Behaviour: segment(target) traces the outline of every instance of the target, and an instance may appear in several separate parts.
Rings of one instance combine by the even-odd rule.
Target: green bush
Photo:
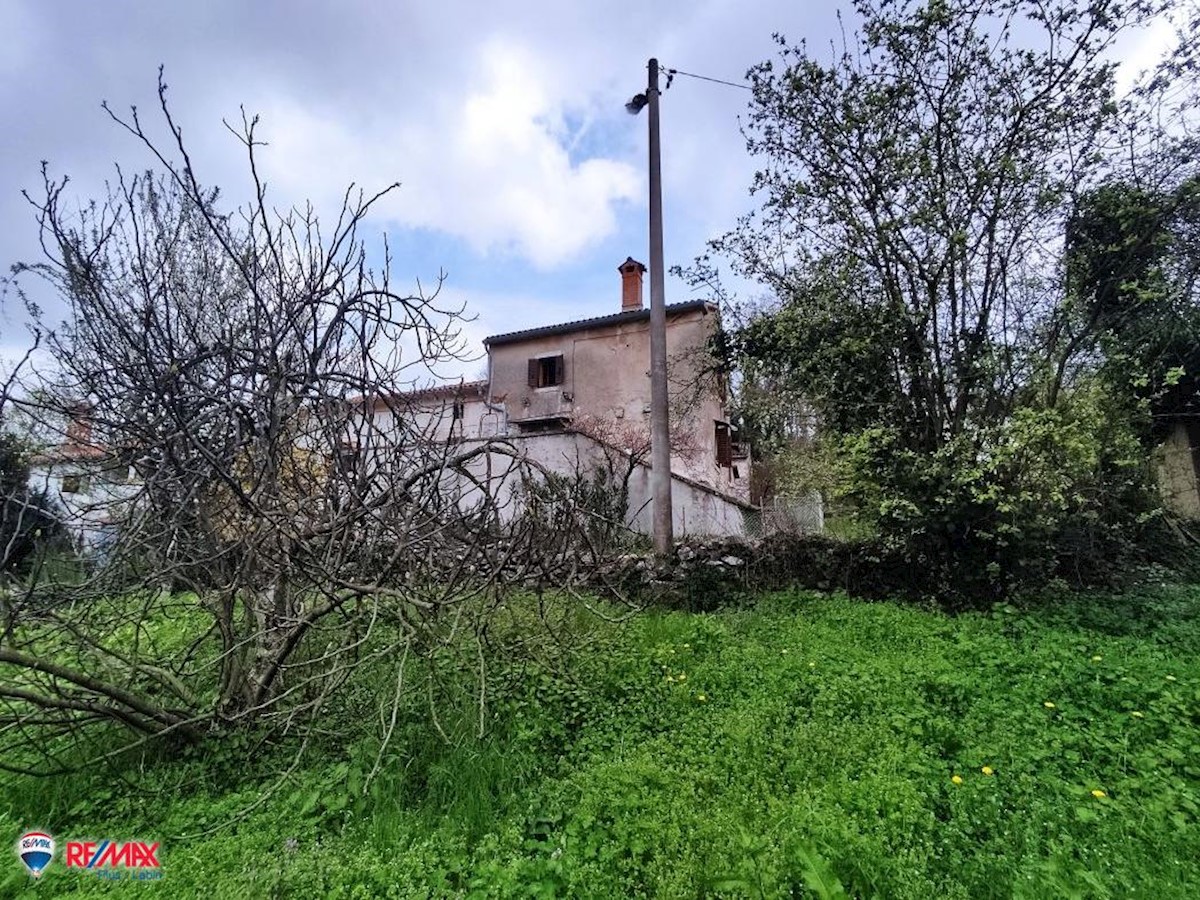
[[[7,578],[27,576],[34,565],[45,562],[47,556],[64,555],[69,552],[69,543],[59,521],[61,512],[47,491],[31,489],[29,485],[31,449],[16,436],[0,429],[0,582]]]
[[[880,535],[882,551],[912,573],[912,581],[931,593],[958,602],[988,602],[1059,577],[1094,584],[1111,575],[1138,550],[1139,540],[1157,510],[1146,456],[1125,416],[1113,412],[1116,403],[1097,386],[1077,392],[1054,409],[1031,406],[1016,409],[1002,425],[985,433],[959,435],[930,455],[911,450],[897,431],[885,428],[868,429],[843,440],[841,492]]]

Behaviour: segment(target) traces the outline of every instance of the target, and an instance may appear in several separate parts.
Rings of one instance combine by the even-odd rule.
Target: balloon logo
[[[36,878],[40,876],[53,857],[55,846],[54,840],[49,834],[38,832],[27,832],[20,837],[17,843],[17,854],[31,875]]]

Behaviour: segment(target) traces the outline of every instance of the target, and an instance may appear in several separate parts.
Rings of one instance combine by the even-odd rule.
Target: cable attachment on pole
[[[697,79],[740,89],[747,90],[753,90],[752,86],[744,83],[736,83],[731,81],[693,73],[685,72],[674,68],[664,69],[667,75],[667,87],[669,87],[674,76],[678,75]]]

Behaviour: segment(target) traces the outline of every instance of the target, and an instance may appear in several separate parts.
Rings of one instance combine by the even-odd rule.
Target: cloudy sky
[[[654,54],[667,67],[738,81],[753,63],[773,54],[772,32],[826,41],[835,23],[831,12],[811,12],[815,4],[766,0],[663,2],[317,2],[69,2],[62,0],[0,0],[0,103],[6,125],[0,158],[0,266],[37,257],[36,227],[20,189],[37,187],[39,160],[72,178],[71,192],[82,199],[98,194],[115,161],[128,170],[151,164],[145,150],[107,119],[99,103],[152,113],[157,67],[164,64],[173,108],[194,151],[200,178],[240,200],[248,185],[238,145],[220,123],[240,118],[239,106],[261,116],[265,169],[277,204],[311,199],[319,209],[333,209],[350,181],[372,189],[398,180],[402,187],[377,209],[372,225],[392,241],[397,282],[430,284],[444,269],[447,292],[477,315],[471,337],[614,311],[620,307],[618,265],[628,255],[647,260],[646,116],[629,117],[622,104],[645,85],[645,61]],[[749,206],[747,190],[753,169],[737,125],[749,92],[680,77],[662,101],[667,265],[687,262]],[[24,339],[11,299],[0,320],[0,343],[12,347]],[[692,298],[685,284],[668,280],[668,301]]]
[[[265,169],[277,205],[309,200],[331,211],[351,181],[370,189],[401,182],[373,218],[375,242],[385,230],[394,252],[397,284],[433,283],[441,269],[448,275],[444,291],[478,317],[468,333],[476,341],[491,333],[607,313],[619,308],[617,265],[628,255],[647,260],[646,116],[628,117],[622,104],[645,85],[645,60],[656,55],[666,67],[737,81],[753,63],[773,55],[772,32],[826,47],[837,26],[831,6],[794,0],[661,0],[657,3],[442,0],[424,3],[302,0],[174,2],[166,0],[0,0],[0,103],[6,125],[0,147],[0,265],[37,258],[36,227],[20,190],[37,186],[39,161],[47,160],[54,175],[70,175],[75,196],[97,196],[115,161],[130,171],[151,164],[145,150],[105,116],[101,100],[120,110],[135,104],[153,121],[157,68],[164,64],[171,100],[204,182],[221,186],[230,200],[246,197],[247,175],[238,145],[220,123],[240,118],[239,106],[260,115]],[[688,262],[750,206],[747,189],[753,169],[738,128],[749,92],[679,77],[663,99],[666,256],[668,265]],[[23,343],[23,328],[11,301],[0,314],[0,357]],[[668,301],[693,298],[684,283],[668,278]]]

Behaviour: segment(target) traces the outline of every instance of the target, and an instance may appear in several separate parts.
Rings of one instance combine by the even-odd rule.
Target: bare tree
[[[480,635],[508,585],[570,588],[579,569],[569,540],[545,547],[511,506],[521,498],[514,485],[539,476],[504,440],[465,441],[445,429],[443,417],[421,405],[413,388],[432,377],[438,363],[463,358],[463,309],[443,303],[437,291],[404,293],[393,285],[386,241],[378,265],[371,265],[361,236],[365,218],[394,185],[374,195],[349,188],[331,229],[310,208],[276,211],[258,169],[257,119],[245,118],[235,133],[244,146],[255,190],[251,203],[233,213],[221,211],[219,194],[200,183],[159,79],[160,108],[171,139],[161,145],[137,115],[109,114],[151,153],[159,174],[117,172],[106,200],[71,213],[62,181],[45,174],[42,194],[33,199],[46,259],[17,273],[44,278],[67,304],[69,318],[45,341],[58,365],[21,393],[26,411],[60,428],[72,416],[111,467],[130,473],[114,515],[120,529],[102,567],[80,584],[33,580],[9,604],[0,654],[0,747],[36,747],[46,756],[36,771],[55,771],[66,765],[60,752],[116,722],[140,741],[165,738],[195,742],[209,732],[252,722],[296,722],[318,714],[327,697],[367,658],[416,656],[465,632]]]

